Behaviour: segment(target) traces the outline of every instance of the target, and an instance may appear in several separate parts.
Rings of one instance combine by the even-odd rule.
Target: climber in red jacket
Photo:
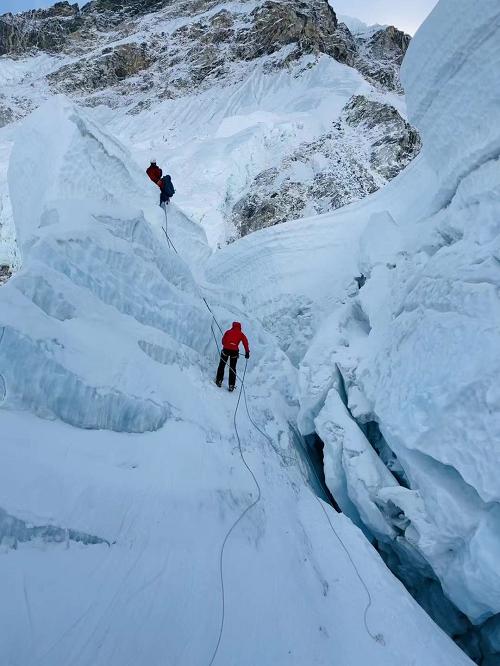
[[[250,353],[248,340],[242,331],[240,322],[233,322],[232,328],[225,333],[222,339],[222,344],[223,348],[221,353],[221,357],[217,373],[216,382],[217,386],[221,387],[224,376],[225,367],[230,360],[229,381],[229,391],[235,390],[236,376],[236,368],[239,355],[239,346],[242,342],[245,349],[245,358],[249,359]]]
[[[155,184],[158,184],[158,182],[162,177],[162,173],[163,173],[161,168],[156,165],[156,160],[152,159],[150,167],[147,168],[146,173]]]

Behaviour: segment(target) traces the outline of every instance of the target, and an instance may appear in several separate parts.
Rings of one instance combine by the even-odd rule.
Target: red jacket
[[[153,182],[158,183],[162,176],[162,169],[160,168],[156,165],[151,165],[146,171],[147,174]]]
[[[239,350],[239,344],[243,343],[246,353],[249,353],[249,345],[247,337],[243,333],[241,329],[241,323],[237,322],[233,322],[232,329],[228,330],[224,335],[222,339],[222,344],[225,349],[232,350]]]

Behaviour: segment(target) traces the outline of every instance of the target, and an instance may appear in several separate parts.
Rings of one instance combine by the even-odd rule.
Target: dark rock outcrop
[[[353,55],[343,41],[343,32],[337,31],[338,23],[336,14],[325,0],[311,0],[307,3],[294,0],[286,0],[279,2],[269,0],[252,12],[252,24],[238,38],[237,57],[246,60],[251,60],[264,55],[269,55],[290,44],[296,45],[299,55],[310,53],[318,54],[323,53],[347,64],[352,64]]]
[[[356,146],[345,140],[345,132],[339,123],[333,126],[331,132],[310,143],[304,143],[290,156],[282,160],[278,165],[259,174],[252,183],[247,194],[234,206],[231,218],[240,235],[244,236],[256,230],[302,217],[308,214],[318,214],[332,211],[375,192],[380,185],[361,158]]]
[[[139,45],[134,42],[120,45],[114,48],[106,48],[97,56],[93,58],[85,58],[61,68],[47,77],[48,81],[60,92],[70,94],[76,91],[80,92],[85,91],[90,93],[113,86],[134,75],[150,67],[153,61],[148,52],[146,44]]]
[[[0,285],[1,285],[8,281],[12,275],[12,271],[10,266],[2,264],[0,264]]]
[[[156,59],[161,60],[162,73],[168,72],[169,86],[167,97],[186,94],[202,84],[209,77],[220,78],[226,74],[230,63],[240,61],[247,62],[283,51],[282,59],[269,66],[284,67],[307,54],[330,56],[338,61],[357,68],[371,81],[391,89],[399,89],[399,68],[410,38],[394,28],[381,30],[369,39],[354,38],[344,24],[339,24],[335,13],[326,0],[265,0],[251,11],[231,12],[224,8],[212,15],[206,13],[220,4],[220,0],[93,0],[80,9],[77,4],[59,2],[52,8],[28,11],[18,15],[6,14],[0,18],[0,54],[19,55],[37,49],[52,53],[64,53],[83,56],[81,60],[62,68],[48,78],[58,91],[83,93],[101,90],[150,67]],[[200,19],[190,21],[169,35],[152,34],[148,50],[129,45],[125,48],[117,47],[110,52],[104,49],[95,56],[95,50],[115,40],[121,40],[137,31],[142,17],[159,11],[163,20],[200,15]],[[176,68],[182,70],[182,75],[176,75]],[[245,8],[246,2],[241,0],[241,9]],[[93,56],[84,57],[92,49]]]
[[[259,229],[302,217],[308,214],[323,213],[334,210],[367,196],[398,175],[421,150],[421,142],[417,131],[406,122],[394,107],[362,96],[354,96],[344,109],[339,123],[334,124],[330,132],[309,143],[304,143],[290,156],[282,160],[278,165],[259,174],[252,182],[248,192],[232,209],[230,218],[240,234],[245,235]]]
[[[358,55],[356,59],[355,66],[369,81],[378,86],[397,91],[403,92],[399,78],[400,68],[412,38],[394,27],[390,26],[377,32],[369,38],[358,38]]]
[[[363,96],[354,96],[344,109],[343,117],[349,126],[360,130],[368,139],[372,145],[370,163],[373,168],[387,180],[391,180],[417,156],[422,146],[420,137],[416,129],[407,123],[392,105],[368,99]]]
[[[63,49],[71,35],[79,30],[85,24],[77,3],[72,5],[65,1],[56,3],[52,8],[28,11],[17,15],[7,14],[0,16],[0,55],[20,55],[32,49],[36,49],[56,53]]]
[[[366,50],[370,52],[373,57],[381,61],[386,61],[401,65],[405,56],[411,41],[411,37],[393,26],[390,26],[375,33],[368,41],[366,45]]]
[[[0,102],[0,128],[1,128],[9,124],[15,120],[15,115],[11,108],[5,105]]]
[[[110,18],[113,22],[124,20],[126,18],[135,17],[155,12],[160,10],[171,4],[171,0],[94,0],[85,5],[82,9],[83,15],[89,15],[94,13],[109,14]]]

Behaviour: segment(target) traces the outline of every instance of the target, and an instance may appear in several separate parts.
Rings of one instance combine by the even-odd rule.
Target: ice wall
[[[91,200],[132,206],[136,208],[151,206],[154,202],[155,186],[135,163],[125,147],[95,124],[89,116],[61,94],[36,111],[23,122],[11,155],[8,179],[18,241],[24,254],[26,242],[36,229],[47,224],[42,214],[48,203],[60,200],[72,200],[76,210],[79,202]]]
[[[500,612],[500,486],[498,482],[500,427],[498,380],[500,369],[500,112],[500,4],[489,0],[479,4],[453,0],[441,0],[412,43],[402,71],[410,117],[423,136],[424,147],[422,159],[435,173],[437,195],[417,188],[410,198],[397,180],[392,185],[405,203],[419,196],[427,208],[417,217],[408,205],[393,216],[375,210],[360,239],[358,267],[368,280],[354,300],[367,320],[362,341],[345,329],[349,352],[340,351],[335,358],[344,375],[349,411],[361,426],[374,420],[381,426],[383,456],[389,450],[395,455],[409,487],[396,487],[393,481],[380,483],[373,464],[371,478],[364,472],[354,476],[345,463],[340,473],[346,480],[349,497],[376,537],[393,545],[405,568],[408,563],[423,575],[438,577],[448,597],[477,624]],[[318,428],[332,415],[327,403],[315,420]],[[335,449],[339,438],[335,432],[326,449]],[[356,307],[345,305],[351,319],[356,319]],[[359,492],[359,483],[370,489],[363,497]],[[377,519],[367,510],[378,505]],[[381,529],[379,517],[383,514],[387,529]],[[348,451],[354,446],[348,442],[343,447]]]
[[[23,257],[23,268],[0,292],[0,326],[3,333],[0,349],[2,376],[6,387],[3,408],[28,410],[44,418],[57,418],[76,426],[134,432],[157,429],[171,416],[189,393],[189,381],[180,368],[186,368],[198,374],[207,366],[206,354],[215,352],[210,332],[211,316],[203,304],[200,288],[183,256],[197,266],[210,253],[201,229],[174,207],[170,213],[177,253],[168,248],[162,228],[166,220],[158,204],[158,190],[130,158],[129,152],[66,98],[58,96],[32,114],[20,127],[11,157],[9,180],[16,228]]]
[[[497,0],[483,0],[479,2],[465,2],[461,0],[441,0],[412,40],[401,73],[401,78],[407,94],[409,120],[418,127],[424,143],[424,155],[439,177],[441,204],[449,202],[462,179],[481,164],[500,156],[500,106],[498,102],[498,80],[500,68],[500,5]]]
[[[334,214],[297,221],[253,235],[229,247],[209,262],[209,274],[215,280],[233,279],[246,287],[247,305],[277,337],[299,367],[297,398],[300,404],[298,424],[302,434],[320,433],[325,445],[325,471],[328,484],[346,512],[356,520],[360,517],[379,540],[401,558],[400,570],[407,581],[438,578],[448,598],[476,624],[500,613],[500,486],[498,482],[500,427],[498,379],[500,372],[500,170],[499,152],[500,46],[499,2],[468,3],[464,0],[441,0],[411,45],[403,71],[411,119],[423,134],[424,153],[388,186],[374,196]],[[367,280],[360,290],[354,279],[362,275]]]

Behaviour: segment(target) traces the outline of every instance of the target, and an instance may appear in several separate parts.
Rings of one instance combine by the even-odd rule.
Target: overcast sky
[[[438,0],[329,0],[337,13],[358,18],[369,24],[377,23],[384,24],[391,24],[413,35],[416,30],[436,4]],[[28,9],[52,6],[55,0],[0,0],[0,13],[9,12],[18,12]]]

